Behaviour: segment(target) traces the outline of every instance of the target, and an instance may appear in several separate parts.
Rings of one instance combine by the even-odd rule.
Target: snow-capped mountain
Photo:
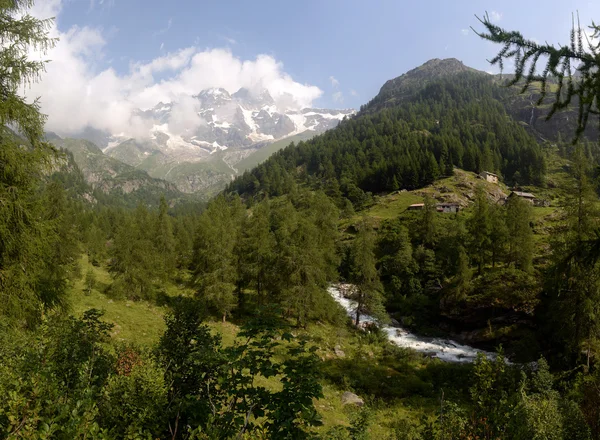
[[[160,103],[149,109],[135,111],[133,117],[149,130],[145,135],[134,137],[125,133],[109,135],[100,143],[96,132],[94,141],[99,143],[105,153],[124,162],[148,171],[150,175],[172,181],[183,191],[197,191],[216,184],[216,180],[227,180],[237,173],[236,164],[271,143],[303,133],[304,138],[308,138],[310,133],[317,134],[334,127],[345,117],[350,117],[356,112],[352,109],[334,110],[307,108],[300,110],[282,109],[266,90],[255,92],[243,88],[232,94],[221,88],[205,89],[195,96],[187,97],[179,102]]]
[[[334,127],[345,117],[354,114],[355,110],[335,110],[309,109],[280,111],[269,93],[266,89],[256,95],[243,88],[231,95],[224,88],[203,90],[184,104],[176,103],[159,103],[151,109],[136,111],[135,115],[145,121],[151,121],[152,125],[146,138],[136,139],[137,143],[144,144],[147,152],[158,151],[174,159],[195,161],[200,160],[218,151],[247,149],[258,143],[271,142],[310,130],[319,133]],[[102,147],[107,154],[123,156],[119,149],[132,143],[121,144],[132,139],[125,135],[113,135],[109,142]],[[242,158],[248,154],[239,154]]]

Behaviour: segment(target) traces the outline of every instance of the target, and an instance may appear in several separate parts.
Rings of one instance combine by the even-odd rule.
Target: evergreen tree
[[[171,220],[168,214],[168,207],[164,196],[161,196],[159,206],[158,218],[156,223],[154,244],[159,261],[159,271],[164,282],[171,277],[175,269],[176,262],[175,253],[175,247],[176,247]]]
[[[506,224],[508,235],[508,263],[513,264],[518,268],[526,272],[532,271],[534,249],[533,232],[531,227],[532,215],[532,211],[531,204],[520,197],[515,196],[511,196],[507,202],[506,215]]]
[[[600,337],[599,305],[600,301],[600,278],[598,274],[598,260],[594,234],[598,227],[598,214],[595,206],[598,199],[588,179],[589,164],[581,148],[577,146],[572,159],[572,183],[567,192],[568,195],[565,208],[566,219],[565,232],[561,239],[554,242],[554,251],[556,263],[553,269],[554,278],[551,287],[558,304],[551,315],[562,324],[559,336],[563,341],[572,361],[577,361],[583,347],[586,351],[589,364],[593,341]]]
[[[421,232],[420,237],[423,244],[431,248],[435,245],[436,241],[437,227],[437,210],[435,201],[431,196],[426,196],[424,200],[424,205],[420,222]]]
[[[0,38],[4,43],[0,49],[0,158],[0,316],[32,324],[39,316],[43,309],[62,302],[64,294],[64,281],[61,277],[51,280],[45,277],[46,293],[40,297],[38,286],[41,276],[52,272],[52,263],[45,254],[46,245],[54,241],[52,228],[42,214],[43,205],[36,191],[46,169],[55,153],[48,145],[42,142],[44,118],[40,112],[38,100],[30,104],[18,93],[22,86],[36,81],[44,67],[44,61],[32,61],[27,56],[34,51],[44,52],[55,43],[47,36],[51,20],[39,20],[25,13],[32,4],[29,0],[13,0],[0,4]],[[24,139],[18,137],[13,130],[17,131]],[[52,286],[47,283],[59,283]]]
[[[478,186],[476,190],[475,201],[472,214],[468,221],[468,229],[470,236],[471,255],[478,267],[479,274],[481,274],[483,267],[487,260],[491,243],[490,239],[491,221],[489,213],[489,202],[486,194],[482,186]]]
[[[386,321],[387,317],[383,304],[382,288],[376,266],[375,247],[375,241],[376,237],[372,228],[364,218],[359,227],[359,231],[352,245],[351,252],[352,263],[350,279],[353,287],[350,297],[356,302],[355,319],[355,324],[359,326],[361,315],[369,314],[375,318],[382,321]]]
[[[459,249],[458,255],[457,272],[455,277],[456,283],[456,299],[460,300],[464,298],[469,286],[471,279],[471,271],[469,263],[469,259],[464,247],[460,246]]]
[[[111,248],[111,261],[109,270],[114,279],[111,289],[114,295],[127,297],[131,299],[150,299],[154,293],[154,283],[157,278],[157,256],[153,245],[151,224],[149,214],[143,205],[139,205],[134,215],[125,215],[118,227]]]
[[[495,267],[497,261],[501,261],[504,255],[507,241],[509,238],[509,231],[507,228],[507,222],[505,209],[496,204],[489,204],[490,226],[490,243],[492,267]]]
[[[236,249],[238,260],[241,285],[239,291],[239,303],[243,302],[242,289],[247,287],[255,290],[259,304],[264,304],[269,293],[273,288],[273,268],[276,262],[275,248],[276,244],[275,236],[271,228],[270,221],[271,211],[269,199],[254,206],[250,215],[245,218],[242,228],[239,243]]]
[[[194,247],[192,284],[197,291],[197,295],[217,312],[224,321],[234,308],[236,303],[234,294],[239,276],[234,251],[239,236],[244,210],[239,197],[234,197],[228,200],[223,196],[219,196],[211,202],[199,219]]]

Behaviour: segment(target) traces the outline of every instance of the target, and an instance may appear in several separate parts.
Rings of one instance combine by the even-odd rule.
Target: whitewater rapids
[[[418,352],[427,354],[446,362],[465,363],[473,362],[477,357],[481,353],[491,358],[496,356],[492,353],[484,351],[467,345],[463,345],[450,339],[424,337],[418,336],[408,331],[401,327],[397,327],[377,324],[380,328],[387,336],[389,341],[400,347],[412,349]],[[328,288],[329,293],[334,299],[334,300],[344,308],[349,316],[354,319],[356,311],[356,303],[344,296],[337,285],[333,285]],[[373,317],[366,315],[361,315],[361,323],[377,323]]]

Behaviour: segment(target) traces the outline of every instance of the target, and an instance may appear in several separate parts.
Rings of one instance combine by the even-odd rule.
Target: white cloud
[[[351,96],[355,97],[358,96],[358,92],[356,90],[352,89],[350,91]]]
[[[460,29],[462,30],[460,31],[463,36],[467,36],[470,32],[470,30],[466,28],[462,28],[464,29]]]
[[[338,91],[338,92],[333,93],[332,97],[334,102],[342,104],[344,101],[343,93]]]
[[[171,29],[173,20],[171,19],[173,18],[169,18],[167,24],[168,25],[164,28],[160,29],[153,34],[155,36],[157,36],[165,34]]]
[[[182,135],[189,134],[199,127],[208,123],[205,120],[199,116],[198,112],[201,110],[200,105],[200,101],[188,95],[182,95],[177,97],[176,101],[172,108],[168,123],[170,132]]]
[[[490,12],[489,16],[491,21],[495,23],[500,22],[503,16],[503,13],[494,10]]]
[[[337,88],[339,86],[339,82],[334,76],[330,76],[329,79],[329,80],[334,88]]]
[[[203,122],[200,118],[184,114],[194,106],[185,97],[195,95],[205,88],[222,87],[232,93],[243,87],[256,91],[267,89],[273,97],[280,109],[309,107],[323,92],[317,87],[297,82],[285,72],[282,63],[269,55],[259,55],[254,59],[244,60],[233,55],[229,49],[200,49],[194,46],[167,53],[147,62],[130,62],[129,72],[119,73],[112,68],[98,68],[106,41],[101,30],[87,27],[73,27],[62,33],[54,26],[51,30],[51,35],[61,38],[58,44],[45,55],[32,54],[33,58],[50,60],[40,82],[26,88],[25,93],[31,99],[40,96],[42,111],[48,115],[47,129],[62,134],[73,134],[89,126],[114,133],[124,133],[130,136],[142,136],[148,132],[150,122],[133,115],[136,108],[148,109],[160,102],[178,102],[168,128],[179,130],[180,134]],[[60,14],[61,0],[38,1],[32,13],[41,18]]]
[[[100,7],[105,9],[109,9],[114,6],[114,0],[98,0],[98,2],[97,2]],[[90,0],[89,3],[89,7],[88,11],[90,12],[94,10],[96,6],[96,0]]]

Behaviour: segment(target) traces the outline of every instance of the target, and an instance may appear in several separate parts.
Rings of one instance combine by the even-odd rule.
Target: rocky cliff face
[[[81,139],[61,138],[55,135],[48,139],[55,145],[69,152],[77,165],[77,172],[80,172],[87,185],[93,190],[109,195],[126,195],[134,204],[137,199],[149,198],[153,199],[163,194],[171,198],[177,198],[180,194],[174,184],[163,180],[150,177],[146,172],[139,170],[116,159],[106,156],[94,143]]]

